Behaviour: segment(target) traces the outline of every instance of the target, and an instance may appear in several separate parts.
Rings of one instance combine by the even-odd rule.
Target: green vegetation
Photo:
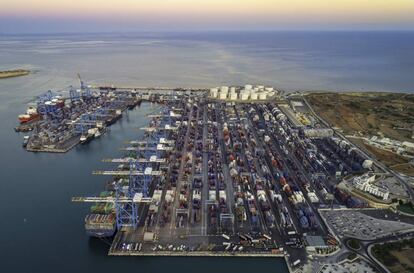
[[[358,256],[354,253],[350,253],[347,258],[347,259],[352,261],[353,260]]]
[[[412,141],[412,129],[414,125],[414,95],[403,93],[385,93],[365,92],[341,93],[325,92],[323,93],[310,93],[305,96],[307,100],[315,111],[320,116],[333,127],[341,128],[344,134],[349,135],[361,136],[369,138],[373,136],[386,137],[400,141]],[[396,171],[410,176],[414,175],[414,166],[409,163],[410,159],[401,156],[391,151],[384,150],[368,144],[358,138],[353,138],[352,141],[361,148],[366,150],[379,160],[392,169]]]
[[[414,216],[414,208],[412,203],[410,203],[404,204],[400,202],[400,203],[397,208],[400,211],[404,213],[411,214],[413,214]]]
[[[412,261],[412,257],[414,252],[414,239],[413,239],[396,242],[383,244],[379,245],[375,245],[372,250],[374,256],[388,268],[392,272],[414,272],[414,265]]]
[[[17,69],[18,70],[14,70],[0,71],[0,79],[5,78],[15,77],[27,75],[31,72],[29,70]]]
[[[348,242],[348,246],[353,249],[357,250],[361,248],[361,246],[359,240],[355,239],[350,239]]]

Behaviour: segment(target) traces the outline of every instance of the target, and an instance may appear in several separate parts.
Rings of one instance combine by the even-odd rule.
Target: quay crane
[[[114,163],[124,163],[121,169],[94,171],[93,174],[104,175],[108,175],[116,177],[123,177],[128,178],[115,180],[115,196],[99,197],[73,197],[71,202],[100,203],[110,203],[114,204],[116,217],[116,225],[119,230],[125,227],[133,228],[137,228],[140,220],[140,216],[138,210],[139,206],[151,203],[152,199],[149,195],[155,179],[164,177],[164,173],[160,167],[167,162],[168,152],[174,148],[171,145],[175,143],[173,140],[169,140],[170,133],[175,132],[179,128],[172,126],[176,119],[182,116],[169,111],[151,118],[157,119],[158,123],[156,127],[151,127],[147,130],[146,138],[141,141],[129,141],[130,146],[123,149],[127,151],[140,151],[134,156],[127,156],[122,158],[104,159],[103,162]],[[122,184],[128,179],[128,185]]]

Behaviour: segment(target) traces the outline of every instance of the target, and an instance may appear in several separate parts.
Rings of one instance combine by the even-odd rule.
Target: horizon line
[[[184,29],[168,30],[164,29],[142,30],[138,30],[134,31],[130,30],[92,31],[62,31],[28,32],[16,32],[0,31],[0,35],[18,35],[16,36],[25,35],[76,35],[83,34],[81,35],[96,34],[144,34],[158,33],[162,34],[187,33],[217,33],[240,32],[250,32],[254,33],[267,32],[271,33],[272,32],[414,32],[414,28],[363,28],[359,29],[345,28],[334,28],[330,29],[318,28],[311,29],[301,28],[293,29],[195,29],[189,30]]]

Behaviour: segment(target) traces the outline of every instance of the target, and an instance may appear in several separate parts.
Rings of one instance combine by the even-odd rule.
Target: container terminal
[[[66,152],[78,144],[84,144],[100,136],[105,133],[108,127],[122,117],[122,112],[128,109],[132,109],[141,103],[141,97],[133,90],[119,90],[115,93],[110,87],[93,88],[84,84],[79,75],[80,89],[70,87],[69,92],[69,96],[63,96],[61,92],[53,92],[50,90],[45,93],[38,96],[34,102],[30,103],[25,113],[18,116],[19,124],[14,130],[18,132],[31,132],[31,135],[24,135],[23,146],[27,151],[36,152]]]
[[[121,157],[102,160],[108,163],[108,170],[94,170],[93,174],[111,177],[100,194],[88,197],[73,197],[71,201],[91,203],[90,214],[85,216],[85,230],[89,236],[112,239],[108,255],[153,256],[267,256],[284,257],[292,270],[306,262],[312,254],[323,256],[338,252],[342,245],[341,239],[324,217],[322,210],[369,210],[371,203],[359,195],[351,194],[337,185],[345,178],[366,173],[385,171],[365,154],[320,121],[299,98],[293,99],[270,87],[246,85],[242,87],[221,87],[208,90],[176,89],[163,90],[155,101],[163,103],[159,113],[148,116],[149,122],[141,139],[128,141]],[[120,96],[125,91],[113,88],[114,97]],[[139,97],[144,100],[150,95],[141,89]]]

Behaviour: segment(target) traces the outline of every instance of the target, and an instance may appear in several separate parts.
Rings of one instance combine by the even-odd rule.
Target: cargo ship
[[[109,214],[90,214],[86,215],[85,220],[85,227],[86,233],[88,236],[97,237],[109,237],[113,236],[116,230],[116,218],[113,212]]]
[[[114,203],[96,203],[90,207],[90,214],[86,215],[85,220],[85,228],[87,236],[96,237],[110,237],[114,235],[116,230],[116,220]],[[114,196],[114,191],[104,191],[100,193],[100,197],[109,197]]]
[[[97,128],[90,128],[92,129],[88,129],[87,134],[81,135],[80,139],[80,143],[82,144],[85,144],[91,141],[94,137],[98,137],[100,136],[99,129]]]
[[[32,106],[29,106],[27,109],[25,114],[22,114],[18,116],[18,118],[21,124],[26,123],[37,119],[41,116],[38,113],[36,108]]]

